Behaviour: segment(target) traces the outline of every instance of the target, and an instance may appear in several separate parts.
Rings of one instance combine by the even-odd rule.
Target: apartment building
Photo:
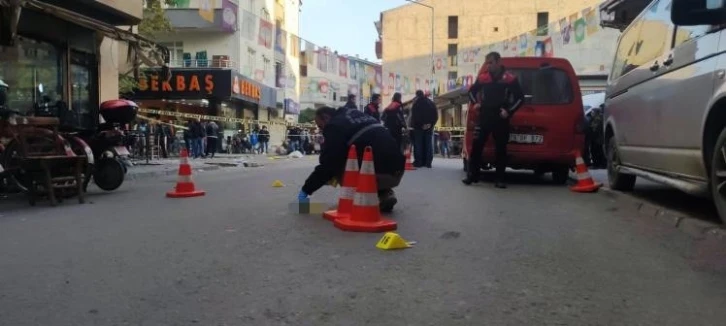
[[[228,122],[221,122],[227,136],[242,130],[247,131],[260,125],[269,125],[273,144],[280,143],[285,135],[285,116],[298,114],[299,102],[299,45],[293,44],[287,35],[297,35],[299,28],[299,18],[302,2],[298,0],[178,0],[174,6],[165,8],[165,13],[174,31],[155,35],[156,41],[170,49],[171,56],[172,78],[186,81],[185,88],[170,91],[146,89],[135,93],[141,104],[157,110],[174,111],[178,118],[183,113],[187,113],[226,118]],[[199,85],[192,91],[191,80],[210,81]]]
[[[344,105],[350,95],[356,95],[358,107],[362,109],[370,100],[371,94],[380,94],[382,89],[381,76],[381,66],[366,59],[362,59],[358,56],[341,55],[331,49],[325,47],[316,49],[303,51],[300,69],[301,75],[301,109],[311,108],[315,109],[323,106],[338,107]]]
[[[571,62],[579,76],[583,93],[604,91],[619,33],[613,30],[600,28],[598,6],[603,0],[511,0],[507,1],[489,0],[466,1],[456,0],[423,0],[418,4],[410,3],[381,13],[380,21],[374,23],[380,36],[375,45],[377,54],[383,63],[384,94],[398,91],[404,94],[404,99],[411,98],[418,87],[430,90],[437,98],[471,84],[488,51],[498,51],[504,56],[550,56],[567,58]],[[445,125],[461,125],[462,105],[443,97],[444,108],[453,110],[444,111],[441,123]],[[432,33],[433,37],[433,59],[432,54]]]

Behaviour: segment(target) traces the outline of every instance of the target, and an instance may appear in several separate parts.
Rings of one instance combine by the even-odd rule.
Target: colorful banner
[[[238,13],[238,8],[236,4],[229,0],[222,0],[222,29],[226,32],[232,33],[237,31],[238,25],[238,21],[237,17]]]
[[[198,13],[199,11],[199,16],[203,19],[211,23],[214,23],[214,10],[216,7],[216,0],[200,0]]]
[[[274,28],[276,29],[275,34],[276,35],[275,40],[275,51],[281,55],[285,55],[286,51],[287,43],[287,33],[283,30],[282,30],[281,26],[278,25]]]
[[[308,66],[312,66],[315,62],[314,57],[315,59],[315,45],[308,41],[304,41],[306,42],[305,47],[305,52],[307,64]]]
[[[300,39],[297,35],[291,34],[290,35],[290,45],[288,49],[288,53],[290,53],[295,58],[299,57],[301,49],[300,43]]]
[[[348,59],[344,57],[339,57],[339,70],[338,68],[339,76],[342,77],[347,78],[348,76]]]
[[[273,24],[270,22],[261,18],[260,17],[259,23],[259,27],[258,44],[270,49],[272,48],[273,28]]]

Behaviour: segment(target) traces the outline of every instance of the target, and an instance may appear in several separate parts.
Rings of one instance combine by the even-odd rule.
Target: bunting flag
[[[298,58],[300,55],[301,48],[300,43],[300,39],[297,35],[291,34],[290,35],[290,44],[288,50],[288,51],[293,57]]]
[[[214,13],[216,6],[216,0],[200,0],[199,3],[199,9],[198,11],[201,18],[211,23],[214,23]]]
[[[322,72],[327,72],[328,60],[328,50],[325,48],[319,48],[316,52],[317,59],[317,63],[316,65],[317,69],[321,71]]]
[[[259,27],[258,44],[263,46],[266,48],[271,49],[272,47],[273,27],[272,23],[260,17],[259,23]]]
[[[276,25],[276,31],[275,36],[276,34],[275,43],[275,51],[280,54],[285,55],[287,46],[287,33],[282,29],[280,25]]]

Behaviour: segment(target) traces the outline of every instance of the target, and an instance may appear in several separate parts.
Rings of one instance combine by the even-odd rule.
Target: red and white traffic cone
[[[352,211],[354,199],[359,173],[357,154],[355,145],[351,145],[349,149],[347,161],[345,170],[341,186],[337,209],[324,212],[323,217],[328,220],[334,221],[341,218],[345,218],[349,217]]]
[[[192,169],[188,161],[188,151],[183,147],[180,154],[180,164],[177,183],[174,189],[166,193],[166,196],[170,198],[185,198],[201,196],[205,196],[205,191],[196,189],[192,177]]]

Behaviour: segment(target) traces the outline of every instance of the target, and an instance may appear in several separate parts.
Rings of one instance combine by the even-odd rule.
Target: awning
[[[12,12],[17,11],[19,16],[19,11],[17,8],[24,8],[45,13],[89,29],[97,31],[106,37],[128,43],[130,53],[129,60],[133,62],[136,68],[140,62],[150,67],[161,66],[165,66],[169,61],[169,50],[165,47],[158,44],[142,36],[95,19],[77,13],[69,10],[36,0],[0,0],[0,7],[4,7]],[[11,27],[12,32],[16,31],[17,22],[17,18]],[[3,21],[6,16],[2,15]],[[16,34],[12,33],[13,38]],[[0,30],[4,34],[5,32]]]

